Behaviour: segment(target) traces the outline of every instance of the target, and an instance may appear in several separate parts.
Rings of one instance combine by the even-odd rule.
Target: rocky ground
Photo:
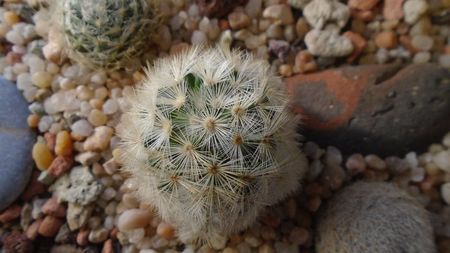
[[[339,189],[355,180],[372,180],[393,182],[410,193],[426,206],[432,215],[439,252],[450,252],[450,132],[420,154],[416,148],[399,156],[370,154],[364,156],[358,153],[346,155],[334,146],[320,147],[307,139],[304,149],[310,164],[310,169],[301,191],[274,207],[268,207],[257,223],[246,231],[204,246],[185,245],[177,239],[175,228],[161,221],[150,205],[138,202],[133,196],[134,185],[120,169],[118,138],[114,136],[115,127],[127,105],[122,97],[144,78],[142,71],[108,73],[88,70],[72,62],[65,56],[63,48],[54,42],[48,11],[36,5],[37,1],[3,0],[0,9],[0,72],[3,77],[16,83],[29,105],[30,116],[23,110],[6,111],[1,108],[0,151],[16,150],[4,135],[15,140],[22,132],[11,132],[11,128],[25,128],[14,125],[2,125],[14,118],[27,117],[28,125],[34,132],[24,130],[22,135],[30,136],[37,132],[36,142],[25,141],[17,148],[17,157],[2,163],[3,167],[12,169],[4,173],[13,178],[30,173],[31,179],[20,199],[11,204],[1,201],[25,188],[24,182],[0,187],[1,204],[10,206],[0,213],[2,252],[45,252],[125,252],[129,253],[180,252],[268,253],[273,252],[314,252],[314,227],[319,208]],[[341,2],[333,0],[289,0],[212,1],[222,5],[212,9],[202,1],[172,0],[161,3],[162,24],[151,39],[153,45],[143,60],[175,54],[191,44],[229,43],[234,47],[252,51],[256,56],[270,61],[274,71],[285,77],[350,65],[398,63],[434,63],[432,68],[450,68],[450,0],[374,0]],[[17,99],[15,107],[20,108],[19,97],[0,88],[1,99],[7,101]],[[445,76],[437,81],[436,89],[445,91],[449,80]],[[331,83],[339,83],[339,79],[321,72],[319,78]],[[429,110],[444,122],[448,115],[439,110]],[[30,172],[25,161],[34,158],[35,166]],[[426,124],[436,125],[441,121]]]

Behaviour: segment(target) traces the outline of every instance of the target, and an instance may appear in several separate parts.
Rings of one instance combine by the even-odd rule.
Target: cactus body
[[[155,205],[164,219],[177,226],[180,238],[186,241],[211,241],[218,237],[241,230],[252,224],[263,207],[276,203],[298,187],[300,179],[306,169],[306,162],[298,147],[296,129],[298,119],[288,111],[286,94],[282,88],[280,79],[270,74],[269,67],[265,62],[255,60],[247,54],[219,49],[196,49],[174,57],[157,61],[154,67],[147,70],[148,78],[131,99],[131,109],[123,118],[119,127],[119,133],[123,140],[125,169],[130,172],[136,182],[141,200]]]
[[[56,10],[54,11],[57,18],[55,22],[59,24],[61,36],[66,48],[68,48],[70,57],[90,67],[110,69],[115,69],[125,67],[142,54],[149,42],[149,36],[155,25],[155,15],[148,0],[63,0],[61,1],[55,0]]]
[[[432,229],[427,211],[415,200],[400,189],[388,183],[373,183],[359,182],[342,190],[328,203],[325,209],[319,216],[319,223],[317,231],[316,248],[316,253],[401,253],[405,252],[412,253],[436,253]]]

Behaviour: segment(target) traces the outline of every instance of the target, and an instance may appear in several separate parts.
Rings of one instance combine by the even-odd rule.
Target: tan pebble
[[[42,71],[37,71],[39,72],[35,72],[32,76],[32,83],[38,87],[43,89],[48,88],[52,85],[51,84],[53,77],[51,73],[46,72]]]
[[[352,8],[363,10],[369,10],[373,8],[377,5],[380,0],[349,0],[348,2],[348,6]]]
[[[68,156],[72,154],[73,144],[71,137],[68,131],[60,131],[56,136],[55,153],[56,155],[63,156]]]
[[[376,155],[372,154],[365,156],[365,160],[368,166],[373,169],[378,170],[385,170],[387,167],[385,161],[381,159],[381,158]]]
[[[94,97],[95,93],[92,88],[83,85],[81,86],[79,86],[76,88],[77,98],[83,101],[85,101],[89,100]]]
[[[395,32],[390,31],[386,31],[384,32],[380,32],[380,33],[376,35],[375,40],[376,45],[381,48],[392,49],[396,47],[398,42],[397,41],[397,36],[395,33]]]
[[[258,253],[275,253],[275,251],[273,247],[269,244],[265,243],[266,244],[261,245],[258,250]]]
[[[351,15],[354,20],[358,20],[366,22],[372,21],[375,18],[376,14],[374,11],[366,10],[360,10],[352,9],[351,11]]]
[[[37,219],[39,220],[35,220],[27,229],[25,233],[26,236],[31,240],[33,240],[37,238],[38,234],[38,230],[42,222],[42,219]]]
[[[310,235],[308,230],[300,227],[296,227],[290,232],[289,236],[289,240],[294,244],[299,245],[303,245],[307,243],[310,238]]]
[[[381,28],[384,30],[388,31],[392,30],[396,30],[396,29],[399,24],[399,20],[388,20],[381,23]]]
[[[136,209],[130,209],[125,211],[119,216],[119,217],[117,225],[119,230],[124,231],[133,229],[146,227],[150,222],[152,218],[152,213],[146,210]]]
[[[58,64],[61,60],[61,53],[62,49],[58,44],[53,42],[49,42],[49,43],[45,45],[42,49],[43,54],[46,59],[50,61]]]
[[[102,109],[104,102],[100,99],[96,98],[92,98],[94,99],[89,100],[89,104],[90,104],[92,108],[97,109]]]
[[[64,218],[66,215],[66,208],[58,202],[57,198],[53,197],[49,199],[45,202],[45,203],[41,208],[42,212],[46,215],[49,215],[61,218]]]
[[[285,4],[274,4],[276,5],[271,5],[264,9],[263,13],[263,17],[265,18],[269,18],[274,19],[280,21],[282,25],[292,24],[294,21],[292,11],[289,5]]]
[[[305,18],[303,17],[302,17],[297,20],[295,28],[297,36],[300,39],[304,39],[305,35],[307,34],[310,29],[310,28]]]
[[[157,230],[157,234],[166,239],[169,240],[174,236],[175,232],[174,228],[170,225],[164,222],[162,222],[158,225]]]
[[[63,221],[53,216],[49,216],[48,214],[43,220],[40,226],[39,225],[38,233],[43,236],[46,237],[54,237],[57,233],[62,225],[63,225]]]
[[[31,128],[37,128],[40,120],[40,116],[36,114],[30,114],[27,119],[28,126]]]
[[[237,12],[233,12],[228,15],[228,20],[230,25],[232,29],[237,30],[244,28],[250,25],[251,24],[251,20],[248,15],[241,11],[235,11]]]
[[[280,64],[279,71],[280,75],[284,77],[288,77],[292,75],[293,74],[293,70],[291,65],[287,64],[282,64],[281,66]]]
[[[10,206],[0,214],[0,222],[2,223],[6,223],[11,221],[17,218],[21,215],[21,211],[22,207],[20,205],[14,204]]]
[[[113,246],[112,240],[110,239],[108,239],[108,240],[104,242],[103,247],[101,253],[113,253],[115,252]]]
[[[348,31],[343,34],[343,35],[347,37],[352,43],[354,48],[352,54],[347,58],[347,62],[351,63],[352,62],[362,53],[364,49],[367,45],[367,41],[360,35],[351,31]]]
[[[350,175],[356,175],[363,172],[366,168],[366,163],[364,157],[360,154],[354,154],[350,156],[349,156],[345,164],[348,171],[349,171]]]
[[[296,70],[301,73],[304,73],[311,72],[317,69],[317,65],[314,59],[314,58],[310,52],[306,50],[302,50],[297,53],[295,58],[295,62],[294,71]]]
[[[94,110],[91,110],[88,116],[88,120],[92,125],[96,127],[99,126],[106,124],[108,118],[107,117],[103,112],[97,109],[92,109]]]
[[[46,144],[38,142],[33,146],[32,155],[38,169],[42,171],[47,170],[49,166],[50,166],[54,159],[53,155],[49,149]]]
[[[4,12],[3,16],[5,23],[11,26],[19,22],[20,21],[20,17],[14,12],[10,11],[5,11],[7,12]]]
[[[223,249],[222,253],[239,253],[239,251],[233,248],[228,247],[224,249]]]
[[[403,6],[402,8],[404,0],[387,0],[389,1],[384,1],[383,11],[383,15],[386,20],[399,20],[404,17]]]
[[[95,131],[93,135],[87,138],[88,139],[84,142],[83,146],[86,151],[102,151],[108,148],[110,140],[113,134],[113,129],[110,127],[104,126],[100,126],[95,128]]]
[[[121,149],[119,148],[115,148],[112,152],[113,157],[115,162],[118,164],[122,164],[122,162],[121,157],[123,153]]]
[[[88,238],[90,231],[89,229],[83,228],[82,229],[81,228],[77,234],[76,239],[77,244],[81,246],[86,246],[88,243]]]

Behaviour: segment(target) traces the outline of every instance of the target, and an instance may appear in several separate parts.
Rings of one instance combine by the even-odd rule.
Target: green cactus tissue
[[[307,168],[307,162],[299,147],[297,129],[299,119],[288,110],[288,99],[280,79],[272,74],[267,63],[242,52],[218,48],[194,48],[170,58],[159,60],[146,71],[147,78],[130,99],[129,112],[124,115],[118,129],[122,142],[124,169],[130,174],[136,185],[138,195],[142,201],[154,205],[163,219],[177,227],[178,235],[183,241],[205,241],[209,242],[246,228],[254,222],[263,208],[276,203],[299,187],[299,182]]]
[[[117,69],[130,66],[136,58],[143,54],[149,42],[149,37],[155,26],[156,20],[153,5],[149,0],[54,0],[52,3],[55,20],[54,21],[58,26],[61,41],[67,49],[69,56],[82,64],[92,68],[113,69]]]

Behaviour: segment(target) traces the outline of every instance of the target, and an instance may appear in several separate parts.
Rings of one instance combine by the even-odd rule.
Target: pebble
[[[375,38],[375,42],[378,47],[388,49],[392,49],[396,47],[397,47],[398,42],[396,33],[391,31],[385,31],[377,34]]]
[[[413,58],[413,62],[417,64],[426,63],[430,61],[431,59],[431,54],[428,52],[419,52],[415,54]]]
[[[206,44],[204,43],[208,42],[208,38],[206,34],[202,31],[197,30],[192,33],[191,41],[192,45],[197,45]]]
[[[343,159],[342,152],[341,154],[340,150],[335,147],[331,146],[328,146],[325,154],[324,159],[325,164],[330,165],[339,165],[342,163]]]
[[[98,228],[100,229],[93,230],[90,232],[88,238],[89,242],[94,243],[101,243],[105,241],[108,237],[109,233],[109,231],[104,228]]]
[[[273,247],[266,243],[264,244],[263,245],[259,247],[258,252],[259,253],[275,253],[275,251]]]
[[[278,21],[280,21],[281,24],[286,25],[294,23],[294,18],[291,9],[288,5],[284,4],[274,4],[276,5],[271,5],[264,9],[263,13],[263,17],[266,18],[274,19]]]
[[[348,3],[349,7],[361,10],[370,10],[376,6],[378,4],[379,0],[349,0]]]
[[[52,85],[51,84],[53,77],[50,73],[46,72],[38,71],[40,72],[35,72],[32,76],[32,83],[38,87],[43,89],[48,88]]]
[[[73,145],[71,137],[68,131],[60,131],[56,136],[55,153],[56,155],[61,156],[68,156],[72,154],[72,151]]]
[[[47,215],[43,220],[40,226],[39,227],[38,232],[41,236],[48,237],[54,237],[58,232],[60,228],[63,224],[63,221],[53,216]]]
[[[327,23],[334,23],[340,28],[344,27],[350,17],[350,12],[349,8],[345,5],[336,0],[313,0],[304,8],[303,13],[304,16],[310,25],[316,29],[321,29],[325,27]]]
[[[156,229],[157,234],[166,239],[169,240],[174,236],[175,232],[174,228],[170,225],[164,222],[161,222],[157,227],[157,231]]]
[[[296,227],[290,232],[289,237],[289,239],[291,243],[298,245],[304,245],[310,238],[310,236],[308,230],[305,229],[300,227]]]
[[[450,68],[450,54],[446,54],[448,55],[440,55],[438,61],[440,65],[446,68]]]
[[[96,130],[92,136],[88,137],[83,146],[85,151],[102,151],[109,147],[109,143],[113,134],[113,129],[109,127],[105,126],[100,126],[94,129]]]
[[[119,110],[119,105],[117,101],[118,100],[113,99],[109,99],[103,104],[102,108],[103,112],[107,115],[111,115],[115,113]]]
[[[326,57],[339,57],[348,55],[353,52],[353,46],[351,41],[347,37],[338,35],[337,33],[326,31],[312,30],[306,35],[305,40],[306,45],[309,51],[314,55]]]
[[[151,221],[152,217],[152,215],[148,210],[138,209],[129,209],[125,211],[119,216],[117,226],[119,230],[124,231],[125,231],[133,229],[146,227]]]
[[[10,206],[0,214],[0,222],[3,223],[7,223],[11,221],[20,217],[22,207],[16,204],[14,204]]]
[[[432,49],[434,44],[434,43],[433,39],[429,36],[425,35],[414,35],[412,38],[412,46],[413,46],[418,49],[424,51],[428,51]]]
[[[38,169],[42,171],[47,170],[49,166],[50,166],[54,159],[53,155],[49,149],[46,144],[38,142],[33,146],[32,155]]]
[[[404,17],[405,21],[409,24],[414,24],[428,9],[428,5],[427,1],[423,0],[407,0],[403,5]]]
[[[365,156],[365,160],[368,166],[369,167],[376,170],[385,170],[387,166],[386,165],[385,161],[381,159],[381,158],[376,155],[372,154]]]
[[[109,239],[104,242],[103,247],[101,253],[115,253],[115,251],[113,245],[113,241],[110,239]]]
[[[443,200],[448,204],[446,205],[450,205],[450,183],[444,183],[443,185],[442,183],[440,190],[441,188],[441,193]]]
[[[353,175],[354,175],[362,173],[366,168],[366,163],[364,157],[360,154],[354,154],[350,156],[349,156],[346,162],[345,166],[352,176]]]
[[[435,154],[434,155],[432,159],[433,163],[438,166],[441,170],[448,172],[450,172],[450,151],[446,150],[448,151],[441,151]]]
[[[64,218],[66,214],[66,209],[63,205],[59,204],[57,199],[55,198],[49,198],[44,204],[41,209],[42,209],[42,213],[60,218]]]
[[[97,127],[106,124],[106,123],[108,119],[106,115],[101,111],[97,109],[94,109],[90,111],[88,118],[89,123],[90,123],[95,127]]]
[[[387,20],[399,20],[404,17],[403,7],[402,9],[404,0],[390,0],[388,1],[383,1],[383,17]]]
[[[243,12],[241,11],[237,11],[230,13],[228,16],[228,20],[230,25],[232,29],[237,30],[244,28],[250,25],[251,24],[251,20],[250,17]]]
[[[42,49],[42,51],[45,58],[50,61],[55,63],[59,63],[61,60],[61,55],[62,49],[57,43],[53,42],[48,42]]]
[[[72,203],[69,202],[67,210],[67,216],[66,214],[67,223],[71,231],[72,230],[73,231],[83,227],[86,226],[87,222],[90,217],[93,210],[92,211],[93,208],[89,206],[82,206],[78,204]]]

